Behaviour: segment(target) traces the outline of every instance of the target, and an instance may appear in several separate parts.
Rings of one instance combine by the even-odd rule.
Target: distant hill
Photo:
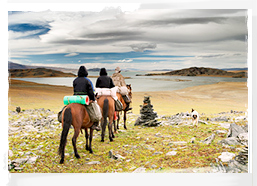
[[[187,68],[179,70],[169,71],[171,72],[162,73],[146,74],[146,76],[166,75],[186,76],[215,76],[226,77],[243,78],[247,77],[247,73],[245,72],[236,72],[238,73],[223,71],[225,70],[211,68],[197,67],[190,67],[192,68]]]
[[[243,70],[247,71],[249,69],[247,68],[225,68],[221,70],[230,71],[243,71]]]
[[[42,68],[38,68],[34,69],[9,69],[10,77],[13,78],[21,78],[38,77],[75,77],[77,76],[72,73],[65,73],[63,72],[50,69]]]
[[[15,63],[8,61],[8,69],[32,69],[33,67],[34,66],[29,66],[16,63]],[[36,66],[35,68],[37,68]]]

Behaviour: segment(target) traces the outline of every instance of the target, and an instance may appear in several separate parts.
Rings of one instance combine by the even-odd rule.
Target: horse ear
[[[194,111],[193,107],[192,109],[192,113]]]

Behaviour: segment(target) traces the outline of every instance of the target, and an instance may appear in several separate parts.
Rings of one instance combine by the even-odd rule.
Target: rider
[[[88,74],[88,73],[85,67],[81,65],[78,71],[78,76],[73,82],[74,95],[88,95],[90,100],[93,101],[95,101],[95,98],[93,85],[90,79],[87,78]],[[91,127],[91,128],[96,130],[99,131],[100,129],[98,125],[98,122],[94,122],[94,123]]]
[[[116,86],[114,84],[112,78],[109,77],[105,68],[101,68],[100,71],[100,75],[97,80],[96,83],[96,88],[112,88]]]
[[[127,106],[125,110],[127,111],[132,109],[133,108],[129,108],[129,104],[131,103],[131,100],[129,99],[126,85],[123,75],[120,73],[121,71],[120,67],[116,67],[115,72],[112,76],[111,78],[112,78],[115,85],[115,86],[119,87],[118,91],[118,93],[120,88],[120,92]],[[121,91],[123,90],[125,89],[125,91]]]

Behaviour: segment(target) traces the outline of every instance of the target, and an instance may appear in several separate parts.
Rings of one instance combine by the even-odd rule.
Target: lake
[[[142,71],[126,71],[120,73],[125,77],[132,77],[129,79],[125,79],[125,82],[132,85],[132,92],[157,91],[168,91],[177,90],[185,88],[194,86],[212,84],[220,82],[247,82],[247,78],[234,78],[218,77],[196,76],[136,76],[136,74],[144,74],[148,72]],[[55,85],[62,85],[72,87],[72,83],[75,78],[71,77],[52,77],[50,78],[13,78],[15,79],[32,82],[44,84]],[[99,75],[99,72],[88,72],[90,76],[95,76]],[[89,78],[95,86],[97,78]],[[109,70],[108,75],[111,76],[114,72]]]

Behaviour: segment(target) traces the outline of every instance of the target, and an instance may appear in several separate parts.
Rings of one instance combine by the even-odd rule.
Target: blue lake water
[[[136,76],[136,74],[144,74],[147,72],[132,71],[129,71],[120,73],[125,77],[132,77],[129,79],[125,79],[126,83],[132,85],[132,92],[157,91],[168,91],[181,89],[194,86],[212,84],[220,82],[247,82],[247,78],[230,78],[222,77],[190,76]],[[71,77],[54,77],[56,78],[50,77],[52,78],[13,78],[15,79],[32,82],[44,84],[55,85],[62,85],[72,87],[72,83],[75,78]],[[99,72],[88,72],[90,76],[95,76],[99,75]],[[89,78],[95,86],[96,78]],[[109,71],[108,74],[110,76],[115,72]],[[178,80],[186,80],[184,81],[176,81]]]

